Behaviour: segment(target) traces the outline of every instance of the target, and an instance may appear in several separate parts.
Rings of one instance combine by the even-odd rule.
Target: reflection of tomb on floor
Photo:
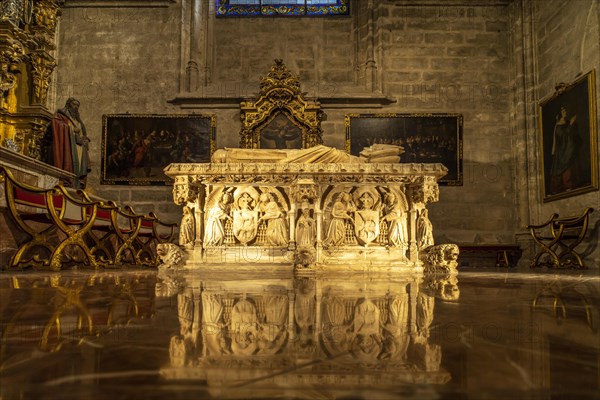
[[[230,272],[230,268],[222,272],[190,271],[185,273],[186,291],[178,296],[180,330],[171,338],[170,365],[161,369],[161,375],[168,380],[205,380],[213,394],[219,398],[238,398],[273,397],[274,392],[291,390],[296,394],[312,384],[321,395],[330,391],[354,393],[357,389],[395,387],[403,383],[443,384],[450,380],[450,375],[441,366],[441,348],[429,342],[429,329],[433,320],[434,302],[439,288],[447,288],[446,284],[421,274],[365,274],[314,273],[301,277],[288,273],[266,274],[258,280],[255,273]],[[193,312],[194,307],[202,310]]]

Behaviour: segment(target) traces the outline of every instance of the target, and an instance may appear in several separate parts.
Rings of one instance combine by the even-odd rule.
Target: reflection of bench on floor
[[[522,252],[521,248],[517,245],[497,244],[459,244],[460,257],[465,258],[469,258],[469,255],[488,258],[489,257],[495,257],[495,265],[498,267],[505,267],[516,266],[517,263],[521,256]]]
[[[576,250],[577,246],[583,241],[587,232],[589,224],[589,215],[593,212],[593,208],[587,207],[580,216],[559,217],[556,213],[551,216],[549,220],[544,223],[537,225],[529,225],[528,228],[533,239],[540,247],[540,249],[532,261],[531,268],[544,266],[556,268],[586,268],[580,255]]]

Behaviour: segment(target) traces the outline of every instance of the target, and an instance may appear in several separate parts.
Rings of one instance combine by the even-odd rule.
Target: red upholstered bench
[[[86,202],[69,195],[64,187],[58,185],[50,189],[44,189],[18,182],[9,170],[4,167],[0,166],[0,180],[3,184],[8,211],[15,223],[27,237],[19,244],[17,250],[10,260],[7,268],[22,268],[26,267],[47,268],[59,270],[64,263],[75,261],[74,254],[83,255],[81,259],[76,261],[87,263],[94,267],[99,267],[95,259],[91,254],[83,238],[94,222],[97,204]],[[82,252],[70,252],[72,246],[78,247]]]

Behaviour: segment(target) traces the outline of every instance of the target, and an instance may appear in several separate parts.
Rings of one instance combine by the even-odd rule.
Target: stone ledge
[[[66,0],[65,3],[64,8],[91,8],[110,7],[114,8],[137,7],[167,7],[177,1],[175,0]]]
[[[367,163],[363,164],[341,163],[317,163],[313,164],[301,163],[205,163],[183,164],[174,163],[168,165],[164,170],[166,175],[172,177],[179,175],[194,175],[198,174],[209,175],[232,175],[266,173],[273,175],[302,174],[329,175],[333,173],[340,174],[358,174],[362,176],[372,174],[380,176],[385,175],[410,174],[419,175],[433,175],[440,177],[447,173],[446,167],[439,163],[431,164],[407,163]]]
[[[58,178],[59,179],[75,179],[73,174],[40,161],[13,151],[11,151],[3,147],[0,147],[0,158],[7,167],[11,169],[18,169],[30,172],[35,172],[41,175],[46,175]]]
[[[379,93],[366,94],[330,96],[318,97],[316,100],[325,108],[381,108],[396,102],[395,98]],[[236,96],[203,96],[191,92],[189,93],[181,93],[166,102],[179,106],[183,109],[212,108],[228,108],[239,109],[241,101],[248,101],[248,97]]]

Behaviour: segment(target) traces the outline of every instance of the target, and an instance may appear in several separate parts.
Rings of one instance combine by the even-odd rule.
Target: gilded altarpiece
[[[41,160],[41,141],[52,114],[47,108],[48,92],[51,76],[56,64],[53,53],[56,48],[55,33],[60,12],[59,1],[53,0],[2,0],[0,4],[0,146],[27,156],[37,160]]]

